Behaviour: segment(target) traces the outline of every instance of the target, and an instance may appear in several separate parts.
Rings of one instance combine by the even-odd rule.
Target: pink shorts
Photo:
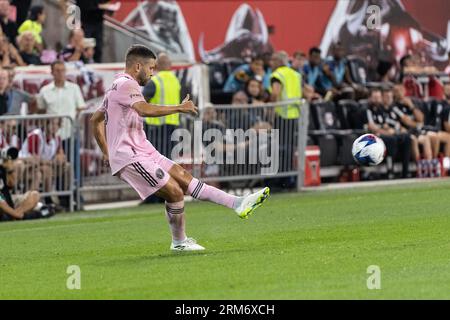
[[[120,170],[118,174],[118,177],[132,186],[143,200],[165,186],[170,177],[168,172],[174,164],[174,162],[160,154],[159,152],[155,151],[152,155],[142,160],[130,164]]]

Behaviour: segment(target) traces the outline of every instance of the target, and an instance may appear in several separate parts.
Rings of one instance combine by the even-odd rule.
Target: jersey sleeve
[[[136,103],[141,102],[146,102],[146,101],[142,93],[141,88],[136,81],[130,80],[124,83],[120,89],[121,93],[121,98],[122,98],[120,102],[125,105],[127,105],[131,107]]]

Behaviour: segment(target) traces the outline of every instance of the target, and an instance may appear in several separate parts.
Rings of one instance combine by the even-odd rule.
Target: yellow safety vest
[[[282,86],[282,99],[281,101],[293,99],[300,99],[302,96],[302,83],[301,74],[290,68],[286,66],[283,66],[276,69],[272,74],[271,79],[276,79],[281,82]],[[295,119],[299,118],[300,114],[299,104],[294,104],[290,105],[279,106],[275,107],[275,111],[278,115],[284,119]]]
[[[154,82],[156,88],[155,95],[148,102],[152,104],[167,105],[178,105],[180,102],[180,95],[181,85],[178,79],[175,74],[171,71],[160,71],[154,76],[150,80]],[[179,113],[161,117],[147,117],[145,120],[147,124],[152,125],[161,125],[166,124],[179,126]]]

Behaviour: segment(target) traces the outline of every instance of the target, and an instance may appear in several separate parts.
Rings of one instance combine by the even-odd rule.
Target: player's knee
[[[179,201],[183,201],[184,197],[184,194],[182,189],[179,185],[178,183],[173,183],[171,186],[170,191],[170,195],[171,199],[169,199],[173,202],[174,201],[178,202]]]

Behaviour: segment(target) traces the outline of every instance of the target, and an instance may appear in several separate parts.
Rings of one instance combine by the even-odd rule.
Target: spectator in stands
[[[445,131],[450,133],[450,83],[448,83],[444,85],[444,96],[445,94],[444,105],[445,105],[443,115],[444,127]]]
[[[298,72],[304,76],[303,72],[304,70],[303,69],[306,63],[307,63],[307,59],[306,54],[300,51],[295,51],[297,52],[294,52],[292,61],[291,62],[291,68]]]
[[[393,120],[400,122],[405,131],[410,133],[412,153],[413,158],[417,165],[417,177],[433,177],[439,174],[437,168],[439,163],[437,159],[433,159],[433,144],[439,144],[439,141],[434,133],[427,134],[427,131],[421,129],[424,117],[422,112],[413,104],[411,100],[403,96],[401,92],[402,85],[398,85],[394,88],[394,92],[389,88],[385,88],[383,91],[383,101],[385,109]],[[419,145],[422,146],[423,154],[421,156]]]
[[[245,123],[244,124],[245,120],[243,116],[243,110],[245,109],[239,108],[235,108],[227,110],[222,110],[219,115],[219,119],[223,119],[229,129],[240,129],[247,130],[249,127],[249,125]],[[235,106],[244,106],[248,104],[248,97],[245,91],[240,90],[233,94],[231,104]]]
[[[304,65],[303,72],[306,78],[304,82],[314,88],[315,92],[316,92],[323,96],[326,94],[326,88],[324,82],[323,84],[325,75],[323,69],[324,65],[322,61],[321,55],[321,51],[318,47],[314,47],[309,50],[309,58],[308,62]]]
[[[445,133],[450,134],[450,83],[446,83],[444,87],[445,100],[443,102],[444,107],[442,113],[443,131],[444,129]]]
[[[95,62],[94,58],[96,47],[96,42],[95,38],[85,38],[83,42],[83,49],[84,47],[82,59],[85,64],[90,64]]]
[[[218,115],[216,110],[215,109],[212,104],[208,103],[207,103],[203,112],[202,121],[202,126],[203,132],[204,132],[209,129],[217,129],[223,133],[224,135],[226,128],[226,127],[224,123],[218,119]]]
[[[60,53],[60,59],[68,62],[79,61],[83,61],[84,43],[85,36],[83,29],[75,29],[70,31],[69,36],[69,42],[63,49]]]
[[[450,75],[450,50],[448,53],[448,64],[444,71],[446,73],[449,75]]]
[[[242,91],[242,90],[235,93],[232,98],[231,104],[234,105],[244,105],[248,104],[248,97],[245,92],[245,91]]]
[[[32,0],[12,0],[10,4],[16,7],[16,24],[20,26],[27,18],[29,10]]]
[[[42,5],[32,6],[29,13],[29,19],[24,22],[20,26],[18,30],[19,36],[25,32],[31,32],[34,38],[35,42],[34,44],[35,48],[38,52],[42,52],[44,45],[43,40],[41,35],[42,27],[44,23],[46,18],[46,14]]]
[[[0,116],[5,115],[8,111],[8,96],[6,90],[7,92],[8,84],[8,73],[5,69],[0,69]]]
[[[262,126],[266,127],[266,116],[265,109],[259,108],[252,108],[249,106],[241,108],[241,107],[225,111],[224,119],[227,124],[227,128],[234,129],[242,129],[245,131],[249,129]],[[244,91],[237,91],[233,96],[232,101],[232,105],[239,106],[244,106],[249,105],[249,98]],[[259,104],[253,104],[256,106]],[[267,126],[271,127],[270,125]]]
[[[18,41],[19,53],[23,60],[25,64],[30,65],[41,65],[41,61],[40,57],[35,48],[35,38],[31,32],[32,31],[27,31],[18,36]]]
[[[96,39],[97,47],[94,57],[94,61],[98,63],[102,62],[103,35],[104,31],[103,29],[104,13],[108,11],[109,0],[76,0],[76,4],[80,7],[81,15],[81,20],[82,26],[85,31],[87,37]]]
[[[247,82],[245,86],[245,93],[247,94],[248,98],[248,102],[249,104],[258,105],[264,104],[268,98],[266,95],[266,93],[263,88],[262,83],[261,81],[255,78],[253,78],[248,81]]]
[[[328,57],[324,63],[322,69],[324,76],[322,79],[322,86],[327,92],[331,91],[336,100],[344,99],[350,99],[354,100],[355,96],[353,86],[355,85],[351,79],[350,72],[347,66],[347,60],[345,57],[345,48],[338,42],[332,45],[332,56]]]
[[[245,90],[245,85],[248,80],[252,78],[256,78],[262,82],[265,89],[268,89],[270,86],[269,76],[264,69],[264,62],[262,56],[258,56],[253,58],[251,64],[244,64],[235,69],[230,75],[227,80],[224,86],[224,92],[234,93],[241,90]]]
[[[16,44],[16,38],[18,34],[17,25],[15,22],[9,19],[10,11],[10,5],[9,0],[0,0],[0,26],[4,34],[11,44],[15,46]]]
[[[2,67],[13,66],[26,66],[26,65],[15,46],[12,45],[4,35],[0,35],[0,57],[1,65]]]
[[[34,106],[36,100],[34,96],[23,90],[14,87],[13,82],[15,75],[15,71],[14,67],[8,67],[3,69],[8,72],[8,84],[7,88],[5,92],[7,96],[7,113],[13,115],[18,115],[22,113],[22,112],[27,113],[31,106]],[[26,104],[26,108],[22,110],[23,105]]]
[[[17,134],[18,132],[17,120],[13,120],[5,121],[4,120],[0,122],[0,148],[1,152],[5,152],[11,147],[13,147],[19,149],[20,147],[20,140]]]
[[[401,124],[389,117],[388,113],[384,110],[382,94],[380,88],[375,88],[371,90],[369,97],[367,113],[367,122],[369,131],[382,139],[386,145],[387,151],[387,156],[386,161],[388,172],[388,178],[390,179],[394,178],[393,162],[396,157],[400,157],[402,162],[402,177],[408,177],[409,165],[411,154],[411,140],[408,133],[401,133]]]
[[[414,71],[416,67],[416,64],[414,60],[412,55],[408,54],[401,58],[399,63],[400,65],[399,75],[398,80],[399,82],[403,82],[405,75],[408,72]]]
[[[0,167],[0,178],[2,187],[0,191],[0,221],[6,221],[28,219],[36,219],[51,216],[48,214],[44,215],[39,210],[43,205],[39,203],[40,197],[38,191],[29,191],[19,197],[13,198],[10,193],[10,189],[14,188],[17,180],[15,166],[15,160],[7,159]]]
[[[58,134],[58,130],[61,122],[61,118],[53,118],[45,121],[42,126],[35,128],[28,133],[26,138],[23,143],[20,153],[20,158],[34,158],[38,160],[39,165],[39,169],[42,175],[43,191],[48,193],[54,190],[53,182],[56,178],[57,183],[56,188],[59,190],[68,190],[68,185],[70,181],[70,168],[66,161],[65,151],[62,147],[61,139]],[[45,199],[45,203],[49,205],[54,205],[53,200],[48,195]]]
[[[42,87],[37,97],[38,108],[41,113],[61,115],[68,115],[75,122],[78,113],[85,109],[85,104],[82,93],[78,85],[66,80],[66,68],[64,62],[60,61],[56,61],[50,66],[54,81]],[[64,150],[69,150],[68,146],[70,143],[72,138],[72,125],[69,119],[64,119],[59,133],[61,137]]]

